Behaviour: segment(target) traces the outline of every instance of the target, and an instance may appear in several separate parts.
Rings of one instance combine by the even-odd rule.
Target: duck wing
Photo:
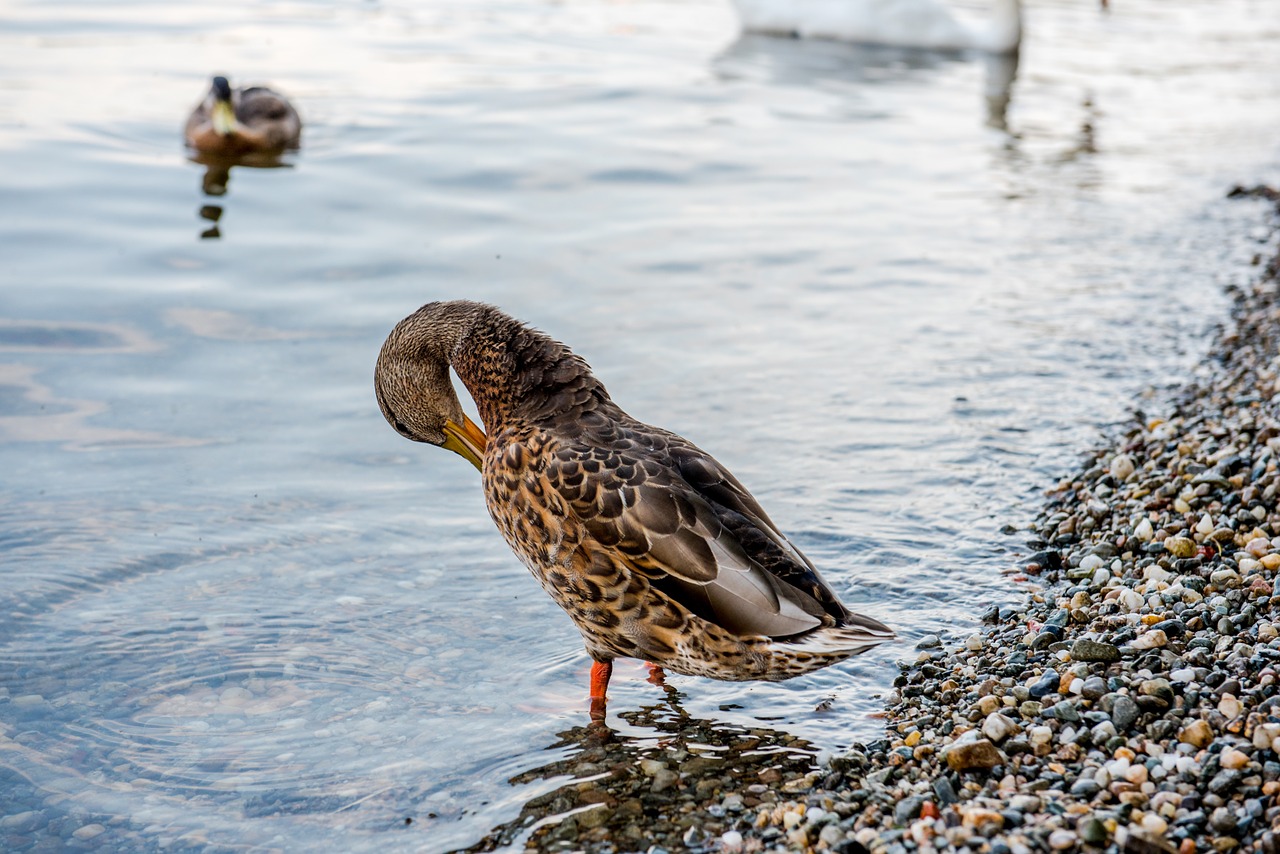
[[[739,635],[788,637],[842,621],[848,614],[806,559],[779,532],[749,493],[718,462],[677,436],[642,425],[632,429],[621,427],[607,440],[560,442],[547,469],[547,485],[559,494],[598,547],[650,580],[651,584],[693,612]]]

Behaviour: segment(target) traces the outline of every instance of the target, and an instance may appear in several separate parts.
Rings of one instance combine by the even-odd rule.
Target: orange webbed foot
[[[612,662],[606,662],[594,661],[591,668],[590,677],[590,718],[594,721],[601,721],[605,718],[607,699],[606,695],[608,683],[611,676],[613,667]]]

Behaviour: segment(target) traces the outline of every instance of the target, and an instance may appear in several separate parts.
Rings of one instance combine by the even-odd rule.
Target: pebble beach
[[[1076,473],[1051,487],[1008,579],[1027,593],[1020,606],[992,606],[982,617],[982,629],[965,638],[922,638],[886,698],[884,737],[814,763],[783,754],[763,758],[733,748],[734,738],[752,744],[751,732],[715,735],[673,719],[670,740],[637,755],[611,743],[606,732],[581,730],[578,766],[559,769],[581,781],[553,793],[566,820],[535,825],[536,807],[518,823],[530,849],[602,851],[825,851],[888,854],[939,850],[1001,854],[1046,851],[1209,852],[1280,852],[1280,567],[1280,263],[1272,229],[1255,261],[1258,273],[1251,286],[1231,290],[1234,307],[1192,381],[1112,430]],[[1265,199],[1280,222],[1280,195],[1267,187],[1233,190],[1231,195]],[[473,850],[492,850],[497,835]]]

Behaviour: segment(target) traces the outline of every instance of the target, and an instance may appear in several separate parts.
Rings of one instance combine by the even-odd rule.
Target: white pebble
[[[1037,726],[1030,729],[1029,734],[1029,739],[1033,745],[1039,745],[1048,744],[1053,738],[1053,730],[1047,726]]]
[[[984,648],[985,642],[983,636],[980,634],[973,634],[968,637],[965,642],[966,649],[970,651],[980,651]]]
[[[1117,597],[1116,601],[1119,606],[1126,611],[1131,612],[1140,610],[1143,606],[1144,602],[1143,597],[1134,590],[1128,588],[1124,588]]]
[[[1144,518],[1134,527],[1134,537],[1143,542],[1148,542],[1153,538],[1154,530],[1151,523],[1148,519]]]
[[[982,727],[982,733],[993,742],[997,744],[1018,731],[1018,726],[1012,719],[998,712],[992,712],[985,720]]]
[[[1232,720],[1239,716],[1243,708],[1239,700],[1233,695],[1228,692],[1222,695],[1218,704],[1218,711],[1229,720]]]
[[[1280,724],[1269,722],[1260,724],[1254,730],[1252,739],[1255,747],[1260,750],[1269,749],[1273,741],[1280,736]]]
[[[737,851],[741,849],[744,839],[741,833],[735,830],[731,830],[726,832],[721,836],[720,843],[723,849],[727,851]]]
[[[1113,458],[1109,467],[1110,474],[1118,481],[1123,482],[1137,469],[1134,461],[1130,455],[1121,453],[1117,455]]]
[[[1272,551],[1271,541],[1264,537],[1259,537],[1250,540],[1246,546],[1246,550],[1255,558],[1260,557]]]
[[[1096,554],[1089,554],[1080,560],[1079,569],[1091,572],[1101,567],[1105,566],[1104,560]]]
[[[1141,826],[1145,831],[1160,838],[1168,830],[1168,823],[1159,816],[1153,813],[1146,813],[1142,819]]]
[[[1049,837],[1048,843],[1051,849],[1058,850],[1065,850],[1075,847],[1078,838],[1075,832],[1063,829],[1059,829],[1052,832]]]
[[[1202,515],[1195,527],[1195,531],[1203,535],[1209,535],[1214,529],[1214,524],[1208,513]]]
[[[1157,629],[1149,631],[1135,639],[1130,645],[1135,649],[1142,650],[1160,648],[1166,646],[1168,642],[1167,634],[1162,630]]]
[[[932,850],[932,841],[935,831],[932,820],[922,819],[912,823],[910,830],[911,838],[915,841],[918,846],[930,845],[930,850]]]

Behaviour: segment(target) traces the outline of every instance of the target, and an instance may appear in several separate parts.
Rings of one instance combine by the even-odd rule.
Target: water
[[[964,635],[986,603],[1022,596],[1003,576],[1023,541],[1000,530],[1031,521],[1040,495],[1111,424],[1191,368],[1225,307],[1221,285],[1246,280],[1261,208],[1221,199],[1229,185],[1274,176],[1280,97],[1280,8],[1261,0],[1126,0],[1107,15],[1085,1],[1031,0],[1024,53],[1017,69],[976,58],[738,37],[727,4],[706,2],[49,2],[8,2],[0,32],[0,472],[0,793],[0,848],[78,846],[441,851],[474,843],[560,783],[580,746],[562,734],[583,724],[587,661],[573,628],[515,561],[485,515],[474,470],[452,455],[402,441],[380,418],[370,378],[380,341],[399,318],[430,299],[489,300],[574,345],[632,414],[688,435],[735,471],[850,604],[898,627],[904,640],[791,684],[749,686],[673,676],[680,713],[726,736],[762,725],[827,751],[877,733],[876,701],[922,634]],[[208,197],[178,138],[184,116],[217,70],[290,93],[306,121],[302,150],[280,169],[233,169],[225,196]],[[636,751],[666,737],[650,711],[664,698],[635,665],[616,672],[609,722]]]

